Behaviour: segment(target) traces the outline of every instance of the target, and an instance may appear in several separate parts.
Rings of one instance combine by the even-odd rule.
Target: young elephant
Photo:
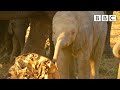
[[[18,19],[10,20],[8,30],[9,33],[13,35],[12,40],[13,45],[13,49],[11,54],[10,61],[14,60],[16,56],[18,56],[21,52],[23,48],[25,43],[25,39],[26,31],[29,25],[29,19],[28,18],[24,18],[22,19]]]
[[[106,37],[107,29],[107,22],[103,22],[101,21],[97,22],[93,21],[94,15],[104,15],[104,12],[100,11],[60,11],[56,13],[53,19],[53,35],[52,39],[54,43],[55,47],[54,55],[53,57],[53,61],[57,63],[59,74],[60,72],[60,77],[63,79],[68,79],[75,78],[75,73],[76,75],[76,77],[80,79],[98,78],[99,67],[101,58],[103,51]]]

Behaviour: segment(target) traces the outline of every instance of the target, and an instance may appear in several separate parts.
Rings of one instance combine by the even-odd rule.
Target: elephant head
[[[53,26],[53,36],[52,34],[53,38],[52,38],[54,42],[54,45],[56,42],[55,49],[53,59],[54,63],[57,59],[58,57],[58,55],[61,49],[67,47],[74,42],[76,37],[78,33],[78,26],[77,21],[75,17],[73,17],[71,12],[63,12],[65,13],[69,13],[70,16],[62,15],[60,13],[62,12],[57,12],[53,18],[53,24],[52,22]],[[58,16],[59,14],[62,16]],[[60,19],[63,18],[65,19]]]
[[[55,49],[55,50],[53,58],[54,59],[56,60],[58,56],[58,52],[59,53],[61,48],[64,48],[72,44],[73,53],[74,52],[75,52],[80,49],[82,48],[82,46],[88,45],[86,41],[90,39],[91,42],[92,38],[92,32],[87,30],[88,26],[90,30],[92,27],[92,26],[88,24],[92,21],[94,21],[89,18],[89,17],[89,13],[87,11],[86,13],[88,14],[87,16],[84,12],[80,12],[82,17],[84,17],[84,18],[80,20],[82,21],[78,21],[79,17],[78,19],[77,14],[79,14],[79,12],[68,12],[70,11],[66,12],[64,11],[62,12],[57,12],[53,18],[53,37],[54,45],[56,42]],[[93,12],[91,11],[90,13],[95,14],[98,12]],[[82,30],[85,30],[85,34],[84,34]],[[89,34],[91,33],[91,35],[89,38]],[[85,22],[86,24],[86,25],[84,24]],[[86,39],[85,37],[86,35]]]

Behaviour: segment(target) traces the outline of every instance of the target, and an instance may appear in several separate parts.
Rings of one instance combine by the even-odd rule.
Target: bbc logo
[[[116,15],[94,15],[94,21],[116,21]]]

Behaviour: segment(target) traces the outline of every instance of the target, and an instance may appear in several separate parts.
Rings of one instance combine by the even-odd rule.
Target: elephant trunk
[[[62,40],[61,40],[57,41],[57,42],[55,46],[55,49],[53,59],[54,64],[56,61],[57,63],[57,61],[61,47]]]

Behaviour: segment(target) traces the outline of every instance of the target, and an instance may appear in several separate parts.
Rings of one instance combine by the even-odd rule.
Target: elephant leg
[[[25,43],[25,39],[26,31],[29,25],[29,19],[27,18],[23,18],[25,19],[17,19],[15,20],[13,30],[19,42],[21,48],[21,52],[23,48]]]
[[[22,52],[22,49],[23,49],[25,43],[25,35],[26,35],[26,31],[24,31],[23,33],[21,33],[22,35],[20,35],[20,33],[15,33],[18,40],[18,41],[20,45],[20,48]],[[18,35],[19,34],[19,35]]]
[[[105,42],[105,36],[103,35],[106,35],[102,33],[98,40],[97,44],[96,45],[96,46],[93,51],[94,51],[92,54],[91,58],[90,59],[90,72],[91,70],[90,77],[91,79],[95,79],[99,78],[99,69],[102,56],[104,48]]]
[[[98,78],[99,70],[98,66],[99,68],[99,61],[101,60],[97,59],[90,58],[90,79],[94,79]]]
[[[90,59],[90,78],[93,79],[94,79],[96,74],[94,73],[96,73],[95,70],[95,60],[91,58]]]
[[[90,60],[90,54],[91,52],[86,49],[88,48],[84,48],[87,50],[81,50],[77,52],[76,60],[77,64],[76,62],[77,76],[77,78],[80,79],[90,79],[90,63],[89,58]],[[83,48],[82,47],[82,49],[83,49]]]
[[[91,58],[90,61],[90,79],[98,79],[99,77],[99,70],[101,58],[101,56],[99,56],[95,58]]]
[[[20,51],[20,46],[18,41],[15,35],[14,34],[12,39],[13,45],[13,49],[11,54],[10,61],[12,61],[16,58],[15,57],[19,55],[21,50]]]
[[[93,58],[94,57],[90,58],[90,77],[91,79],[95,79],[99,78],[99,70],[100,64],[102,53],[98,53],[99,55],[100,56],[96,56]]]
[[[89,79],[90,77],[90,68],[89,59],[89,55],[87,55],[81,51],[78,52],[77,60],[78,74],[78,79]]]

